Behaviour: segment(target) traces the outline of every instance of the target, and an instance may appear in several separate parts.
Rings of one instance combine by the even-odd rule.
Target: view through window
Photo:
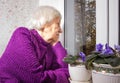
[[[92,50],[93,52],[96,42],[96,16],[95,18],[96,14],[95,16],[96,6],[96,1],[94,0],[74,0],[73,5],[73,13],[74,11],[73,15],[74,15],[73,17],[75,17],[71,20],[75,20],[72,22],[74,22],[74,26],[72,27],[73,26],[67,27],[71,24],[70,23],[69,24],[70,20],[66,20],[68,21],[66,22],[68,26],[64,27],[69,29],[66,30],[68,31],[64,31],[68,33],[65,33],[69,35],[65,36],[65,39],[67,39],[66,42],[67,40],[66,44],[66,48],[67,48],[69,53],[71,54],[71,50],[72,52],[74,49],[74,54],[78,54],[81,50],[82,51],[86,54],[89,54]],[[68,30],[70,29],[74,30],[74,37],[73,41],[72,39],[73,38],[69,37],[72,33],[73,32]],[[67,43],[71,42],[72,40],[73,42],[69,44]],[[70,51],[70,48],[74,48],[73,50],[71,49]],[[65,12],[67,11],[64,12],[68,13],[70,11]],[[73,43],[75,45],[72,45]],[[71,13],[67,14],[68,15]],[[69,19],[71,18],[66,18]],[[70,47],[71,44],[72,46]],[[70,17],[72,18],[72,16]]]

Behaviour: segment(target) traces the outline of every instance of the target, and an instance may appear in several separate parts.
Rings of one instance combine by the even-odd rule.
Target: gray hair
[[[32,17],[29,22],[28,25],[29,28],[31,29],[35,28],[36,29],[40,29],[42,25],[43,25],[50,22],[51,21],[55,18],[58,17],[60,17],[61,20],[61,15],[59,11],[53,7],[49,6],[39,6],[35,12],[33,13]]]

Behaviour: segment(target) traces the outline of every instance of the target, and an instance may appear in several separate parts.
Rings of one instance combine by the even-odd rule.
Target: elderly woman
[[[33,29],[29,29],[25,27],[20,27],[15,30],[4,52],[0,60],[0,83],[69,83],[68,79],[69,75],[68,73],[67,64],[62,61],[62,59],[66,56],[67,52],[66,51],[63,47],[58,39],[59,39],[59,35],[62,31],[60,26],[61,14],[55,8],[48,6],[40,6],[34,13],[30,22],[30,28],[32,28]]]

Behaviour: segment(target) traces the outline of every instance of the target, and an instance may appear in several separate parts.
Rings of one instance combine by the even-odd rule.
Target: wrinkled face
[[[60,25],[60,20],[62,20],[58,17],[54,19],[45,27],[44,31],[46,31],[46,33],[49,39],[54,41],[58,40],[60,33],[62,33],[62,31]]]

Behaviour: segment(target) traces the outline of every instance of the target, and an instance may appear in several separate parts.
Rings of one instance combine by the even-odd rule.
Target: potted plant
[[[71,83],[73,82],[78,83],[82,82],[89,83],[90,83],[91,75],[91,71],[86,69],[85,65],[86,55],[82,52],[81,52],[77,55],[72,56],[74,55],[68,55],[68,56],[64,58],[64,61],[70,65],[68,65],[69,67],[70,79]]]
[[[105,46],[102,44],[97,44],[96,46],[96,50],[92,52],[89,56],[86,57],[86,61],[85,64],[87,69],[92,70],[92,77],[93,83],[119,83],[120,81],[120,46],[115,45],[114,48],[114,49],[107,44],[106,44],[104,49],[103,47]]]

